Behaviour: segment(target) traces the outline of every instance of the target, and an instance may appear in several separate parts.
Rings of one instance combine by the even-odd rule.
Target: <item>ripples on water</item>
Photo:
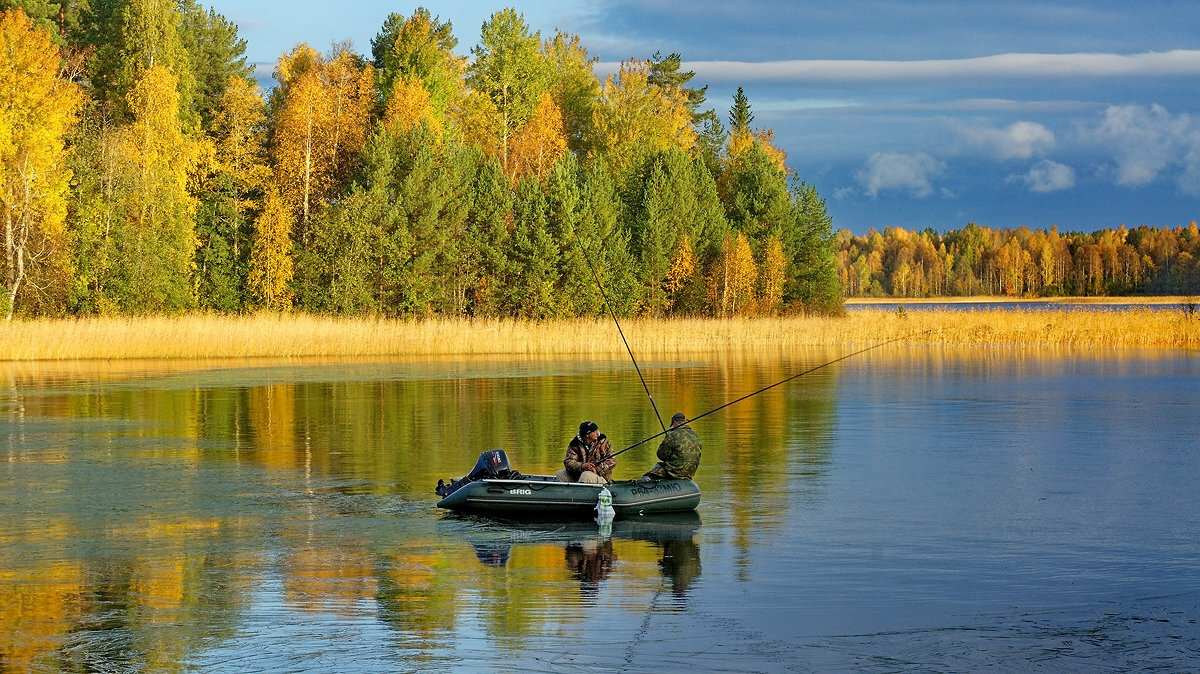
[[[518,524],[451,516],[434,508],[436,478],[461,475],[484,448],[505,447],[519,471],[548,473],[557,467],[566,437],[582,418],[596,419],[618,447],[651,434],[657,426],[627,365],[597,361],[346,364],[226,368],[205,372],[131,372],[101,381],[86,372],[10,376],[0,436],[0,667],[15,670],[391,671],[908,670],[1191,670],[1200,659],[1200,506],[1194,481],[1200,473],[1198,362],[1193,354],[961,353],[919,349],[867,354],[697,423],[706,448],[699,481],[705,495],[696,517],[615,523],[610,534],[589,523]],[[841,354],[821,352],[783,358],[748,357],[645,368],[661,409],[695,414]],[[653,463],[652,446],[623,454],[617,476],[633,476]]]

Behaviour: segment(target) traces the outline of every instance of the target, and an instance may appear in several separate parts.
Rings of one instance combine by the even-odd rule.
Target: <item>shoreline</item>
[[[299,314],[260,313],[245,315],[192,314],[174,317],[121,317],[15,320],[0,328],[0,361],[15,362],[83,360],[177,359],[198,360],[252,359],[513,356],[626,356],[625,346],[611,319],[536,322],[490,319],[432,319],[417,321],[377,318],[352,318]],[[637,357],[666,357],[827,346],[860,348],[886,342],[904,345],[1123,348],[1200,348],[1200,316],[1194,311],[1134,307],[1117,311],[979,309],[965,312],[953,309],[906,312],[866,306],[838,317],[779,317],[712,319],[622,319],[621,327]]]
[[[846,305],[862,306],[879,305],[966,304],[1039,304],[1136,306],[1171,306],[1193,304],[1200,304],[1200,298],[1193,296],[1166,296],[1100,297],[1090,296],[1072,297],[1023,298],[1007,296],[957,296],[956,297],[904,298],[860,297],[843,299]]]

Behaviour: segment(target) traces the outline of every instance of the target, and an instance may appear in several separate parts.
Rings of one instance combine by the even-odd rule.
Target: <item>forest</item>
[[[1047,231],[1027,229],[993,230],[970,223],[963,229],[940,234],[932,230],[912,232],[896,227],[858,237],[844,230],[838,232],[837,267],[847,297],[884,297],[907,298],[984,295],[1028,297],[1154,295],[1190,295],[1200,293],[1200,235],[1194,220],[1187,227],[1155,228],[1142,225],[1130,230],[1123,225],[1090,233],[1060,233],[1054,226]]]
[[[843,296],[832,221],[816,188],[791,173],[770,129],[754,128],[752,107],[740,88],[725,119],[706,106],[706,87],[693,86],[678,53],[629,59],[601,81],[578,35],[532,31],[518,11],[504,8],[482,25],[478,44],[461,54],[451,26],[423,8],[386,17],[365,55],[346,42],[322,52],[302,42],[278,57],[268,93],[258,87],[235,24],[192,0],[0,0],[0,204],[5,226],[2,310],[12,316],[140,315],[269,310],[405,318],[443,317],[566,318],[607,313],[651,317],[839,313]]]

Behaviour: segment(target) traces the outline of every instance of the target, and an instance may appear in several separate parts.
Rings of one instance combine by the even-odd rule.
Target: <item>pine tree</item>
[[[807,312],[822,314],[840,314],[842,310],[842,287],[840,277],[837,272],[834,251],[835,239],[832,229],[832,220],[814,186],[801,181],[793,190],[793,206],[789,226],[783,231],[782,242],[788,270],[781,300],[785,308],[800,308]]]
[[[195,94],[191,103],[193,114],[199,119],[202,128],[209,129],[229,82],[247,81],[253,73],[253,67],[247,63],[246,51],[246,41],[238,36],[236,25],[210,8],[207,12],[194,0],[179,0],[180,22],[179,31],[183,47],[189,56],[190,67],[195,80]]]
[[[467,148],[458,156],[467,179],[470,202],[462,240],[461,285],[463,296],[463,313],[480,316],[498,316],[507,293],[505,283],[509,267],[509,226],[512,221],[513,196],[508,178],[504,174],[498,160],[477,150]]]
[[[739,86],[733,100],[733,105],[731,109],[729,118],[730,126],[730,133],[745,133],[750,131],[750,124],[754,119],[748,99],[744,93],[743,88]]]
[[[515,227],[511,239],[509,274],[505,307],[511,315],[531,319],[545,319],[559,315],[560,299],[555,291],[559,262],[558,250],[548,231],[548,203],[539,183],[530,177],[518,182],[514,204]]]

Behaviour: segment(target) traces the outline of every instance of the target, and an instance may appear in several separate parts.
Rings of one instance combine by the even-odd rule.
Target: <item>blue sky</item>
[[[862,233],[869,228],[957,229],[972,221],[991,228],[1025,227],[1088,231],[1120,225],[1178,226],[1200,218],[1200,4],[1194,0],[988,1],[945,0],[802,2],[770,0],[668,2],[655,0],[564,1],[513,6],[544,36],[558,28],[580,35],[603,76],[624,59],[678,51],[699,85],[708,84],[708,103],[724,121],[734,92],[741,85],[750,99],[756,126],[771,128],[797,174],[817,187],[838,227]],[[350,39],[365,55],[389,12],[410,15],[417,6],[377,2],[239,2],[220,0],[209,5],[238,25],[250,58],[268,73],[279,55],[301,41],[324,51],[334,42]],[[506,5],[472,1],[424,4],[436,17],[452,23],[461,54],[468,55],[486,18]]]

